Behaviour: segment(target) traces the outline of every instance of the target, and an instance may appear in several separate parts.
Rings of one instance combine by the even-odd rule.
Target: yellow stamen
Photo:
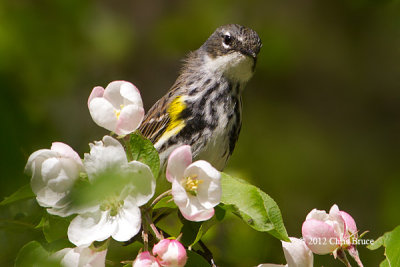
[[[121,113],[121,110],[114,110],[115,116],[116,114],[116,116],[118,120]]]
[[[110,212],[110,216],[114,217],[114,216],[118,215],[119,211],[123,206],[124,205],[124,201],[119,199],[118,197],[108,197],[100,206],[100,210],[105,211],[109,210]]]
[[[198,185],[204,182],[203,180],[197,179],[197,175],[193,175],[188,177],[187,177],[184,184],[185,190],[189,193],[195,196],[197,195],[197,193]]]
[[[120,109],[116,110],[114,110],[115,116],[116,114],[117,119],[119,119],[121,112],[124,107],[124,106],[122,103],[120,106]]]

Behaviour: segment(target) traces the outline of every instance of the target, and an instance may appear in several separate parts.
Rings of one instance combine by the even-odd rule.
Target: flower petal
[[[352,234],[355,234],[357,236],[358,229],[357,228],[355,220],[352,217],[352,216],[347,213],[343,211],[340,211],[340,213],[345,222],[345,223],[347,230],[348,231]]]
[[[306,216],[306,220],[313,219],[324,221],[328,220],[329,219],[329,215],[325,212],[327,211],[314,209]]]
[[[141,96],[139,91],[132,83],[128,82],[124,82],[120,87],[120,93],[123,98],[124,98],[124,105],[132,104],[143,108],[143,104]]]
[[[191,221],[204,221],[210,219],[214,214],[214,210],[213,208],[209,209],[205,208],[199,201],[196,197],[189,195],[188,196],[189,200],[187,205],[185,206],[180,206],[175,202],[178,206],[184,218]]]
[[[105,90],[104,97],[107,100],[112,104],[114,108],[119,109],[120,109],[120,105],[124,104],[123,103],[123,98],[121,95],[121,85],[127,82],[125,81],[114,81],[110,83],[109,83],[106,88]]]
[[[143,108],[136,105],[131,104],[126,106],[122,109],[120,114],[116,125],[115,132],[119,135],[124,135],[129,134],[136,130],[140,125],[144,117],[144,110]]]
[[[289,267],[313,267],[313,254],[311,250],[306,245],[303,240],[291,237],[290,238],[291,242],[286,242],[282,241],[282,245],[284,252],[285,257]]]
[[[49,214],[60,216],[63,217],[67,217],[74,214],[83,214],[89,212],[95,212],[99,210],[99,205],[90,206],[78,205],[74,205],[71,200],[68,196],[65,197],[60,199],[55,205],[50,208],[46,209]]]
[[[59,183],[61,179],[62,178],[67,180],[65,181],[64,182],[65,186],[69,188],[71,188],[75,182],[78,178],[81,170],[83,169],[83,165],[77,164],[77,163],[74,159],[68,158],[60,158],[59,160],[61,168],[60,177],[61,175],[61,177],[57,179]]]
[[[91,257],[88,259],[90,260],[88,264],[91,264],[87,267],[104,267],[105,265],[107,250],[103,250],[101,251],[92,253]],[[84,265],[85,267],[88,265]]]
[[[195,162],[188,166],[184,173],[184,177],[197,176],[198,180],[202,181],[198,186],[197,193],[197,197],[201,204],[203,206],[207,209],[211,209],[220,203],[222,192],[220,182],[220,178],[221,174],[209,163],[202,160],[200,160]]]
[[[50,188],[46,186],[47,187],[44,187],[40,190],[36,192],[36,199],[41,207],[54,207],[61,199],[65,197],[66,193],[64,192],[56,192],[54,191]]]
[[[43,181],[47,184],[51,179],[57,177],[59,174],[61,170],[61,165],[59,159],[55,157],[51,157],[53,158],[49,158],[43,161],[41,168],[41,173]]]
[[[61,156],[66,158],[70,158],[76,161],[76,163],[82,166],[82,161],[77,152],[73,150],[70,146],[61,142],[53,142],[51,148],[51,150],[56,152],[60,154]]]
[[[340,245],[340,236],[337,234],[332,226],[324,222],[314,219],[309,219],[304,222],[302,228],[302,233],[304,240],[306,244],[314,253],[322,255],[326,254],[331,253]]]
[[[332,225],[337,233],[342,237],[344,236],[347,230],[346,229],[345,221],[344,220],[337,205],[335,203],[331,208],[329,212],[329,214],[330,220],[334,223],[330,225]]]
[[[168,239],[163,239],[153,246],[152,253],[155,255],[161,255],[165,253],[168,249],[169,243],[170,245],[170,240]]]
[[[141,227],[141,214],[140,210],[136,204],[134,199],[128,196],[124,201],[124,205],[119,212],[117,221],[116,219],[117,226],[116,231],[111,235],[114,239],[121,242],[126,241],[130,239],[138,233]]]
[[[32,153],[28,159],[27,163],[25,167],[25,172],[29,175],[33,175],[38,172],[39,174],[41,171],[41,166],[43,161],[49,158],[53,157],[57,157],[57,152],[47,149],[41,149]]]
[[[70,190],[79,176],[80,166],[73,159],[67,158],[49,158],[43,162],[42,167],[42,176],[43,180],[47,185],[52,190],[56,192],[62,192],[64,193]]]
[[[77,247],[73,248],[66,248],[56,252],[50,257],[61,261],[61,266],[66,267],[105,267],[105,261],[107,250],[95,251],[90,248],[86,247]]]
[[[134,267],[158,267],[160,266],[155,257],[151,255],[149,251],[145,251],[140,253],[139,253],[132,265]]]
[[[42,173],[42,163],[49,158],[54,157],[52,156],[57,156],[56,152],[47,149],[43,149],[35,152],[29,157],[28,162],[25,168],[25,172],[31,175],[32,175],[31,181],[31,185],[33,192],[37,195],[39,191],[43,189],[46,185],[45,181],[43,180]]]
[[[77,246],[86,246],[90,245],[93,241],[102,241],[106,239],[114,233],[117,226],[114,220],[109,220],[109,212],[105,211],[103,212],[99,210],[96,212],[92,212],[79,215],[72,220],[69,226],[68,231],[68,237],[70,242]]]
[[[103,173],[109,169],[110,169],[122,166],[128,162],[126,156],[124,149],[119,141],[109,136],[104,136],[102,142],[98,141],[93,144],[90,144],[90,154],[85,153],[84,158],[84,166],[90,180],[93,180],[98,174]]]
[[[185,207],[187,206],[189,202],[189,198],[187,193],[183,186],[178,182],[178,181],[174,180],[172,182],[172,194],[174,201],[178,207]]]
[[[79,266],[79,261],[80,255],[77,251],[76,253],[73,248],[65,248],[61,250],[56,252],[52,255],[51,254],[51,258],[56,259],[61,262],[61,266],[65,267],[74,266]]]
[[[168,159],[168,162],[166,172],[166,177],[168,181],[172,183],[173,179],[177,179],[179,181],[183,179],[184,177],[184,172],[187,167],[192,163],[192,155],[190,146],[186,145],[184,145],[175,149],[170,155]]]
[[[95,123],[100,126],[110,131],[114,131],[116,127],[117,123],[117,116],[115,112],[115,108],[113,106],[107,99],[103,98],[93,98],[89,104],[89,111],[92,118]]]
[[[133,180],[129,183],[134,186],[134,190],[130,191],[129,195],[135,199],[136,205],[140,207],[145,204],[153,197],[155,190],[156,185],[156,181],[154,177],[152,172],[148,166],[138,161],[133,161],[128,163],[126,171],[130,174],[129,177]]]
[[[95,86],[97,87],[94,87],[88,99],[88,105],[89,107],[89,103],[95,98],[103,97],[104,93],[104,88],[100,86]]]

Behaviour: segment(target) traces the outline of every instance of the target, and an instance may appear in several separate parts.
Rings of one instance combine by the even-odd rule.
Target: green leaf
[[[390,236],[386,237],[385,244],[386,248],[385,253],[390,266],[400,266],[400,245],[399,247],[400,241],[400,226],[398,226],[391,232]]]
[[[157,178],[159,173],[160,163],[159,155],[157,151],[154,147],[151,141],[137,134],[131,134],[130,139],[130,151],[133,160],[139,161],[149,166],[152,171],[155,178]]]
[[[40,221],[39,224],[34,227],[36,229],[42,229],[44,226],[46,222],[46,216],[43,216]]]
[[[46,215],[43,224],[43,232],[47,242],[51,243],[52,242],[67,237],[67,232],[70,222],[68,219],[56,216],[48,215]]]
[[[257,231],[267,232],[281,240],[290,241],[287,234],[279,208],[274,200],[261,190],[245,181],[240,179],[231,177],[223,172],[221,179],[222,193],[221,203],[226,204],[221,206],[229,211],[231,211],[242,219],[246,223]]]
[[[16,258],[15,267],[52,267],[61,266],[58,260],[53,259],[49,259],[49,254],[41,245],[41,244],[36,241],[31,241],[21,248]]]
[[[195,222],[189,221],[183,218],[180,219],[183,225],[180,231],[183,234],[180,242],[186,246],[191,247],[197,243],[206,233],[209,229],[224,218],[226,212],[222,208],[217,206],[215,209],[215,215],[211,219],[204,222]]]
[[[0,218],[0,229],[8,231],[18,231],[30,229],[34,230],[36,226],[39,222],[45,212],[43,208],[38,205],[36,199],[27,199],[24,201],[15,202],[14,204],[1,207],[0,212],[2,214],[2,218]]]
[[[391,267],[389,264],[388,260],[386,259],[380,263],[379,267]]]
[[[72,248],[76,246],[70,242],[67,238],[64,239],[59,239],[53,242],[47,244],[43,244],[44,248],[51,253],[54,253],[65,248]]]
[[[154,205],[153,210],[164,208],[169,208],[173,209],[177,208],[176,204],[175,203],[172,199],[172,196],[168,196],[161,199],[161,200]]]
[[[185,266],[196,267],[210,267],[211,265],[211,264],[207,262],[204,258],[195,252],[193,251],[187,250],[187,254],[188,258],[187,262]]]
[[[384,235],[380,237],[372,243],[366,247],[371,250],[375,250],[381,247],[382,246],[384,246],[385,242],[385,241],[390,234],[391,233],[385,233]]]
[[[371,245],[367,246],[368,249],[373,250],[377,249],[384,245],[385,249],[385,252],[386,260],[382,262],[380,266],[400,266],[400,226],[397,226],[393,231],[385,233],[384,235],[379,238],[373,243]]]
[[[182,235],[180,242],[185,246],[190,247],[201,239],[197,236],[201,236],[203,231],[201,228],[202,228],[203,222],[193,222],[185,220],[182,220],[183,225],[180,231]]]
[[[18,189],[18,190],[8,197],[7,197],[2,201],[0,202],[0,206],[6,205],[22,200],[35,197],[35,195],[32,191],[30,184],[27,184]]]

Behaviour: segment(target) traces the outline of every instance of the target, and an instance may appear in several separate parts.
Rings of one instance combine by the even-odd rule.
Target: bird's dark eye
[[[228,34],[225,34],[223,37],[223,41],[225,45],[230,45],[232,41],[232,37]]]

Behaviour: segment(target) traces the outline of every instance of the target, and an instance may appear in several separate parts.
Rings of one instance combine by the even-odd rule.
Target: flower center
[[[114,196],[106,199],[100,206],[100,210],[105,211],[110,211],[110,215],[114,217],[114,216],[118,215],[119,211],[123,206],[124,205],[124,201],[115,196]]]
[[[187,192],[195,196],[197,195],[197,191],[198,187],[199,184],[203,183],[203,180],[197,179],[198,176],[196,175],[191,175],[193,176],[188,176],[184,181],[184,187]]]
[[[121,112],[124,107],[124,106],[122,103],[120,106],[120,109],[118,109],[114,110],[115,116],[116,114],[117,119],[119,119]]]

